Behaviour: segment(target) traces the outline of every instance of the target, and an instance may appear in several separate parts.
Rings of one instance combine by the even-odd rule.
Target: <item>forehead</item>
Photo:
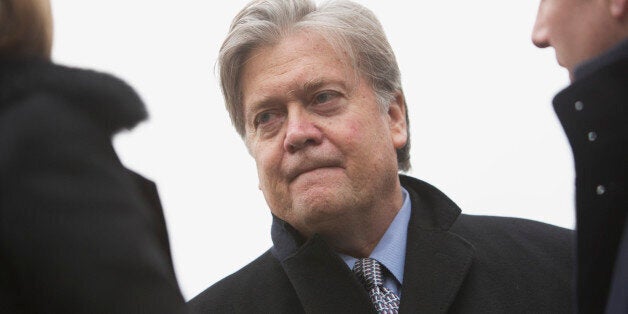
[[[240,77],[241,81],[243,101],[245,106],[255,99],[273,94],[297,90],[314,82],[337,81],[349,81],[357,75],[347,52],[343,49],[336,49],[323,35],[311,32],[301,31],[287,36],[275,45],[263,46],[253,50],[245,63]]]

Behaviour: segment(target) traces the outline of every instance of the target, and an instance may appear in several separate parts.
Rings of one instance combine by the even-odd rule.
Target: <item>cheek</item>
[[[383,145],[387,146],[384,141],[384,133],[380,125],[371,121],[363,121],[355,120],[344,125],[342,137],[343,143],[336,144],[345,156],[348,163],[347,166],[352,169],[362,169],[366,165],[370,168],[380,164],[374,160],[384,159]]]
[[[256,164],[261,187],[264,188],[264,185],[271,182],[280,180],[281,152],[269,145],[261,148],[257,148],[252,153],[253,157],[255,160]]]
[[[356,124],[351,124],[346,128],[346,132],[344,136],[346,141],[346,142],[351,143],[356,142],[360,142],[361,140],[362,133],[360,129],[360,126]]]
[[[331,131],[337,134],[339,139],[340,137],[344,142],[337,145],[344,146],[354,146],[362,141],[365,134],[364,133],[366,125],[356,119],[347,119],[338,124],[333,124],[329,126]]]

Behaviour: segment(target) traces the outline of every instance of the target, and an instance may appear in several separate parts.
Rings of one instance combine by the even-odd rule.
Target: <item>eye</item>
[[[319,93],[314,96],[314,104],[322,104],[330,101],[334,99],[337,95],[337,93],[332,91],[324,91]]]
[[[258,125],[267,123],[272,119],[273,115],[273,113],[271,112],[262,112],[256,117],[255,121],[255,125]]]
[[[254,126],[256,129],[261,128],[268,128],[271,126],[275,125],[275,123],[282,115],[280,114],[282,113],[275,110],[266,110],[268,111],[263,111],[256,115],[255,118],[253,122]]]

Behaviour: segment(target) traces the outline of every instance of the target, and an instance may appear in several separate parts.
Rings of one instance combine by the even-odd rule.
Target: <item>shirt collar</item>
[[[402,186],[403,205],[369,257],[378,261],[386,267],[400,284],[403,284],[403,273],[405,262],[407,235],[407,231],[411,210],[411,203],[409,194]],[[337,253],[349,267],[352,269],[357,259],[351,256],[340,253]]]

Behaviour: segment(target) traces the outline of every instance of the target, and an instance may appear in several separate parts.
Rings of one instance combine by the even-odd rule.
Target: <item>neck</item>
[[[328,229],[319,229],[317,232],[335,251],[358,258],[368,257],[377,245],[387,230],[399,211],[403,203],[403,198],[399,184],[390,197],[381,201],[374,207],[358,211],[361,215],[357,217],[343,217],[342,219],[345,223],[339,226],[336,219],[333,227]]]
[[[570,80],[573,82],[594,72],[617,61],[628,57],[628,34],[621,39],[614,42],[612,46],[598,55],[579,64],[574,69],[570,70]]]

